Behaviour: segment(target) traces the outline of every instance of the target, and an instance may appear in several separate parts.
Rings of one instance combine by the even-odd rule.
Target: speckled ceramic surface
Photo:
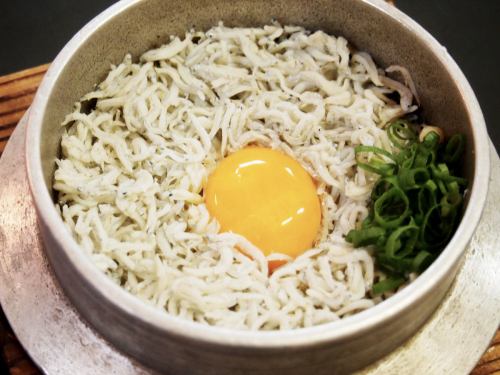
[[[284,0],[196,1],[126,0],[115,5],[93,20],[73,38],[54,61],[40,87],[32,107],[27,132],[27,151],[28,175],[48,258],[63,289],[80,313],[106,338],[124,352],[163,372],[178,374],[228,374],[241,373],[274,374],[280,371],[289,375],[313,372],[317,374],[346,373],[362,367],[397,347],[421,326],[438,305],[452,282],[467,244],[480,218],[487,192],[489,169],[489,142],[479,105],[467,81],[445,49],[420,27],[397,10],[380,0]],[[469,197],[472,203],[466,209],[463,222],[443,253],[433,265],[413,283],[395,296],[371,309],[342,320],[320,326],[284,332],[246,332],[203,326],[167,315],[144,304],[125,292],[99,272],[82,253],[70,235],[62,229],[62,222],[54,209],[50,190],[53,167],[61,132],[60,122],[78,98],[103,78],[110,64],[119,62],[127,52],[132,52],[134,56],[165,41],[170,34],[182,34],[190,27],[207,28],[222,19],[227,25],[258,26],[269,22],[274,18],[285,24],[300,24],[312,30],[321,29],[327,32],[344,36],[357,47],[371,53],[381,66],[397,63],[406,66],[413,74],[427,119],[451,132],[459,130],[468,135],[465,172],[472,184]]]

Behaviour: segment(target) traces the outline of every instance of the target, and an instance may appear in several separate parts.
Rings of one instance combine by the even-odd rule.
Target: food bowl
[[[460,265],[460,260],[479,220],[486,199],[489,173],[489,140],[481,111],[468,82],[456,64],[441,45],[416,23],[393,7],[380,0],[285,0],[197,1],[127,0],[116,4],[98,16],[77,33],[56,58],[43,80],[31,109],[27,134],[27,154],[28,176],[47,256],[61,286],[82,316],[104,337],[119,349],[152,369],[171,374],[224,374],[247,373],[266,374],[347,373],[365,366],[400,345],[418,329],[436,308],[451,284]],[[379,66],[403,65],[412,73],[427,121],[442,127],[449,133],[461,132],[468,136],[463,174],[470,180],[462,220],[454,236],[437,260],[411,284],[392,297],[372,308],[341,320],[313,327],[287,331],[259,332],[240,331],[202,325],[171,316],[140,301],[114,283],[93,265],[67,230],[54,206],[52,179],[62,131],[60,124],[75,102],[104,78],[112,63],[117,64],[128,51],[136,58],[142,53],[167,41],[170,34],[182,35],[192,27],[206,30],[221,20],[228,26],[261,26],[273,20],[346,37],[354,46],[371,54]]]

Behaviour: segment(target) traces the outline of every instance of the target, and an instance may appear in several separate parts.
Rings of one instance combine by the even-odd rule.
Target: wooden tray
[[[0,157],[16,125],[30,105],[37,89],[49,65],[47,64],[0,77]],[[1,373],[9,372],[14,375],[24,375],[41,374],[17,340],[10,327],[2,311],[0,309],[0,347],[1,351],[0,368]],[[500,375],[500,329],[494,337],[489,348],[484,354],[471,374],[476,375],[496,374]]]

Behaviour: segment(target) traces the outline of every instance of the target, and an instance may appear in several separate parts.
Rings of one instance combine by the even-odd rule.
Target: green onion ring
[[[393,187],[377,199],[374,204],[374,219],[382,228],[395,228],[399,226],[409,214],[409,201],[407,195],[400,189],[396,187]],[[387,205],[392,204],[392,208],[396,207],[397,212],[392,213],[387,211]],[[394,202],[398,202],[400,206],[395,206]]]

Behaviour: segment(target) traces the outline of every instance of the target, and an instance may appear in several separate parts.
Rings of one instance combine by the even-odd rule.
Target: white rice
[[[384,75],[367,53],[351,51],[345,38],[330,36],[320,31],[311,33],[300,27],[273,25],[260,28],[226,28],[221,24],[205,32],[188,32],[183,39],[173,38],[168,45],[146,52],[137,64],[127,55],[121,64],[112,68],[108,76],[95,90],[82,98],[81,103],[97,99],[96,108],[85,112],[80,102],[63,123],[62,156],[57,162],[54,188],[59,192],[58,205],[65,223],[82,249],[102,271],[129,292],[146,302],[177,316],[204,324],[250,330],[294,329],[329,322],[373,306],[376,302],[369,294],[375,276],[373,259],[366,250],[352,248],[342,237],[367,215],[367,202],[376,177],[356,168],[354,145],[373,145],[391,150],[384,126],[392,119],[414,110],[412,90]],[[316,246],[268,276],[268,259],[287,259],[278,253],[267,257],[243,237],[230,233],[218,233],[218,223],[210,217],[202,197],[203,184],[222,158],[250,144],[255,144],[280,150],[296,159],[316,180],[322,205],[322,227]],[[394,91],[399,91],[402,103],[396,103],[384,95]]]

